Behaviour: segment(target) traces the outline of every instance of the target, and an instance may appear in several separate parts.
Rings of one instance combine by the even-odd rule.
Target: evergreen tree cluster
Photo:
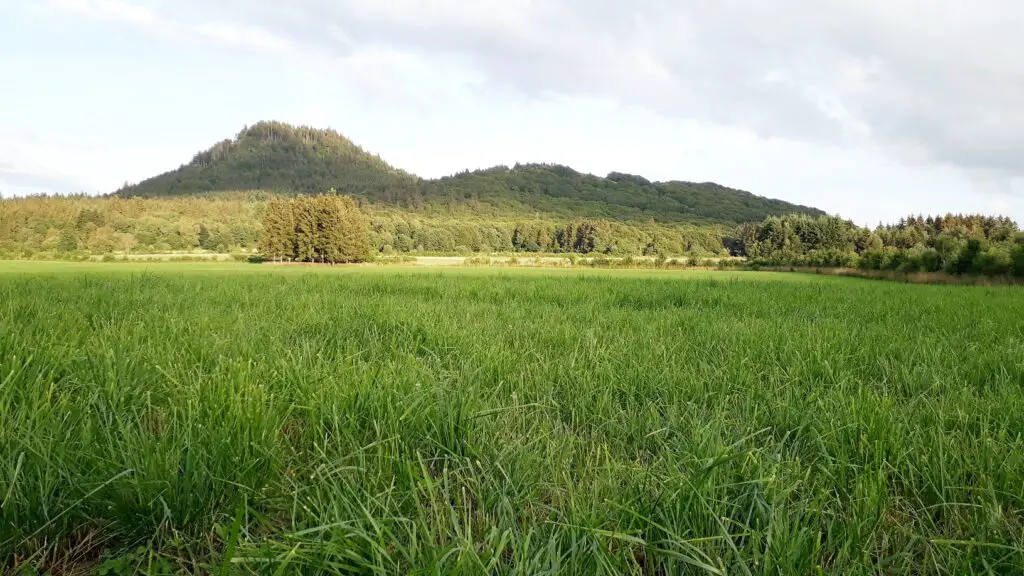
[[[260,243],[261,254],[267,259],[327,263],[349,263],[366,261],[370,257],[369,223],[352,198],[331,194],[323,195],[273,199],[268,202],[263,219],[263,233]]]

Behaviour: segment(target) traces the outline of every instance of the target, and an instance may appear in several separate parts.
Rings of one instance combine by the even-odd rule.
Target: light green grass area
[[[0,262],[0,573],[37,568],[56,572],[254,574],[1011,574],[1024,572],[1024,291],[1014,287],[927,286],[789,274],[572,270],[272,267],[243,264],[82,264]]]

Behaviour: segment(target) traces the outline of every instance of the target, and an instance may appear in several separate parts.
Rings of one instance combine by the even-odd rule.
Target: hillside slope
[[[193,194],[231,190],[261,190],[298,193],[315,193],[332,189],[380,203],[392,204],[414,209],[471,204],[477,210],[494,215],[546,214],[563,217],[589,217],[622,220],[654,220],[668,222],[735,223],[761,220],[768,216],[793,213],[824,214],[821,210],[763,197],[711,183],[669,182],[655,183],[638,176],[614,173],[602,178],[557,165],[531,164],[467,172],[435,180],[424,180],[393,167],[334,131],[292,126],[276,122],[262,122],[243,130],[234,140],[226,140],[195,156],[189,164],[117,191],[115,195],[149,197]]]

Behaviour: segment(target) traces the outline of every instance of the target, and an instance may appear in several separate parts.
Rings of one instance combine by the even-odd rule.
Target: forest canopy
[[[0,257],[23,258],[116,253],[163,253],[202,250],[214,252],[251,252],[258,249],[266,225],[265,216],[269,204],[303,198],[256,192],[148,198],[92,197],[88,196],[38,197],[0,200]],[[626,222],[596,218],[576,218],[538,213],[523,216],[478,214],[469,206],[414,211],[362,201],[359,206],[368,223],[367,241],[373,252],[423,254],[513,252],[573,252],[590,251],[621,256],[651,254],[713,256],[727,253],[721,240],[731,232],[732,226],[645,222]]]

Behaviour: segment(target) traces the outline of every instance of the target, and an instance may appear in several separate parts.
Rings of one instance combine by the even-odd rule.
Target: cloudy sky
[[[711,181],[821,208],[872,224],[911,213],[966,212],[1004,213],[1024,223],[1024,3],[1013,0],[382,0],[0,0],[0,193],[8,195],[38,191],[101,193],[176,167],[198,151],[263,118],[336,129],[397,166],[428,178],[491,165],[534,161],[557,162],[600,175],[616,169],[660,180]]]

